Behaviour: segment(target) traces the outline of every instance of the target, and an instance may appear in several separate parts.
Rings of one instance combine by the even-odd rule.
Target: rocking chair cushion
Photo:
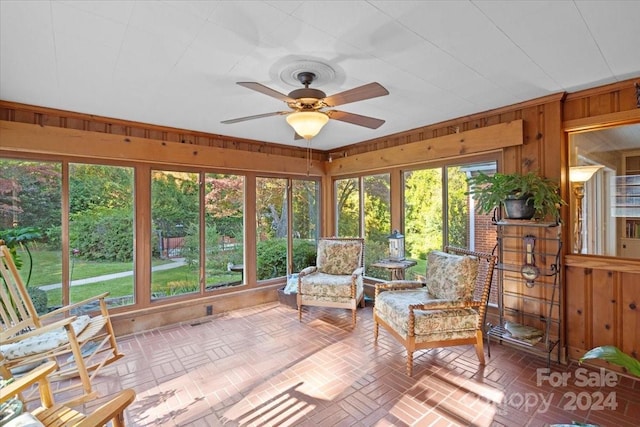
[[[350,242],[326,240],[321,240],[318,246],[317,262],[318,272],[334,275],[350,275],[360,266],[360,262],[362,246],[360,242],[356,241]]]
[[[1,424],[5,427],[45,427],[45,425],[38,420],[35,416],[29,412],[26,412],[13,419],[5,424]]]
[[[478,274],[478,261],[475,257],[463,255],[458,255],[437,251],[432,251],[428,257],[428,268],[426,280],[426,288],[433,299],[454,300],[469,301],[473,300],[473,295]]]
[[[16,359],[53,350],[62,346],[68,343],[68,336],[65,328],[30,337],[18,342],[0,346],[0,351],[6,359]],[[71,324],[76,335],[80,334],[87,326],[92,319],[87,315],[83,315],[74,320]]]

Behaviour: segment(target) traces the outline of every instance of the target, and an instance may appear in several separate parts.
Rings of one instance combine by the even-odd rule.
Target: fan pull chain
[[[310,169],[312,165],[312,161],[311,156],[312,152],[311,151],[311,138],[307,139],[307,176],[311,175],[310,174]]]

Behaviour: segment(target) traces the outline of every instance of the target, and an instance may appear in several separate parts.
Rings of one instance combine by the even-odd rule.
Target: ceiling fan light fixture
[[[286,116],[286,121],[295,131],[299,135],[305,139],[310,140],[318,134],[324,125],[328,122],[329,118],[326,113],[315,111],[298,111],[290,114]]]

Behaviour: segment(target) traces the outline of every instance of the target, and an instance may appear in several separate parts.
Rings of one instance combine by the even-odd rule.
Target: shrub
[[[37,312],[40,315],[48,313],[48,299],[46,291],[43,290],[37,287],[27,287],[27,291]]]
[[[126,262],[133,259],[133,216],[130,208],[110,208],[96,207],[73,215],[69,234],[71,247],[79,250],[79,256],[85,260]]]
[[[262,280],[287,275],[287,261],[286,256],[287,240],[283,238],[280,239],[271,239],[259,242],[257,246],[257,276],[258,280]],[[311,265],[315,265],[316,251],[315,242],[301,239],[294,239],[293,244],[293,261],[294,271],[299,271],[304,268]]]

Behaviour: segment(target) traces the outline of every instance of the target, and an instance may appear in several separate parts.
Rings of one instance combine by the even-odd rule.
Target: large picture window
[[[56,307],[63,304],[62,296],[65,285],[62,281],[62,196],[62,164],[58,162],[46,162],[0,159],[0,237],[10,249],[15,250],[17,267],[22,278],[26,285],[38,312],[46,313],[50,307]]]
[[[205,231],[206,259],[205,263],[206,289],[210,290],[244,284],[244,177],[237,175],[215,174],[211,173],[205,175]]]
[[[154,249],[151,277],[151,293],[153,300],[200,292],[200,211],[199,174],[191,172],[156,170],[152,172],[151,198],[152,243]]]
[[[337,236],[344,237],[359,237],[361,234],[360,222],[361,223],[360,183],[358,178],[336,179],[334,188],[336,197],[335,202],[335,206],[337,230]]]
[[[387,174],[369,175],[362,178],[364,213],[365,265],[365,271],[368,276],[383,279],[390,279],[388,270],[382,270],[369,267],[375,262],[388,256],[388,237],[391,231],[390,182],[390,176],[387,172]]]
[[[131,305],[135,302],[134,269],[134,196],[133,192],[134,174],[132,168],[90,164],[70,163],[69,168],[69,242],[71,255],[70,282],[70,290],[71,302],[81,301],[104,292],[110,292],[107,302],[109,306]]]
[[[292,273],[298,272],[304,268],[315,263],[316,255],[316,242],[319,235],[318,225],[319,223],[319,207],[318,202],[320,199],[319,183],[317,181],[292,179],[292,228],[293,232],[292,241],[293,244],[292,251],[293,260]]]
[[[263,280],[285,276],[287,272],[287,240],[288,232],[287,179],[281,178],[257,177],[256,182],[256,217],[257,229],[256,242],[257,264],[257,280]]]

